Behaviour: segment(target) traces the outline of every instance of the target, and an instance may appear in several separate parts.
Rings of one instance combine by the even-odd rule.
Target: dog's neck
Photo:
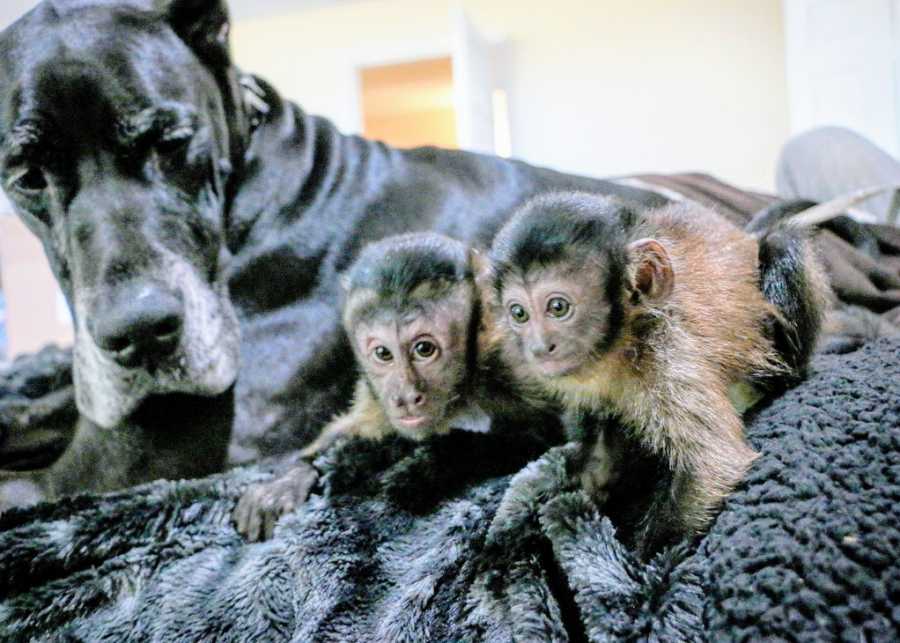
[[[312,169],[308,163],[302,162],[310,145],[309,137],[305,135],[303,124],[304,116],[290,103],[284,100],[272,86],[253,75],[234,71],[238,88],[228,88],[233,92],[239,92],[242,98],[239,108],[232,118],[239,126],[230,143],[231,150],[241,152],[232,169],[228,187],[227,242],[230,250],[236,255],[246,241],[254,224],[271,216],[273,208],[280,208],[299,192],[307,175]]]
[[[263,80],[245,74],[240,82],[244,96],[241,117],[245,122],[246,150],[240,166],[234,168],[226,213],[228,247],[232,254],[232,293],[242,306],[241,273],[248,269],[255,272],[254,285],[259,283],[257,271],[265,264],[264,270],[275,269],[284,277],[316,280],[316,274],[329,252],[334,249],[335,237],[354,229],[367,214],[365,197],[374,198],[381,192],[375,188],[390,182],[402,160],[403,153],[376,142],[341,133],[328,119],[307,114],[295,104],[285,100]],[[285,232],[298,229],[306,231],[302,237],[273,235],[274,230]],[[302,291],[308,284],[285,284],[285,288],[295,286]],[[263,259],[263,255],[276,256],[274,263]],[[255,293],[247,292],[251,299],[257,299]]]

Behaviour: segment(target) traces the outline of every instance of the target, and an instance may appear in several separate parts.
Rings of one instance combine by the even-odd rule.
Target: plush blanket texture
[[[811,379],[758,411],[748,424],[749,439],[762,455],[702,541],[682,544],[642,566],[618,540],[613,523],[570,486],[566,472],[572,446],[551,446],[555,436],[538,428],[481,435],[459,432],[425,445],[346,443],[320,458],[324,487],[303,508],[282,520],[273,541],[252,545],[242,542],[230,523],[230,510],[245,484],[267,478],[264,468],[241,470],[201,481],[155,483],[113,495],[81,497],[0,516],[0,637],[4,640],[312,641],[461,640],[899,640],[900,631],[900,340],[881,338],[849,354],[819,355]]]

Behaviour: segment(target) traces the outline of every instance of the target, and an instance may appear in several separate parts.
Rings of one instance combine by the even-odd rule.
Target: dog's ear
[[[224,0],[158,0],[161,9],[172,28],[185,43],[206,63],[216,66],[226,66],[230,65],[229,40],[230,25],[227,6]]]

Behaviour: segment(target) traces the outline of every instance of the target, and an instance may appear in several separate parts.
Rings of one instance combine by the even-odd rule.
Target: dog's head
[[[211,396],[227,391],[238,375],[239,331],[224,276],[228,179],[234,162],[243,154],[240,132],[242,115],[228,55],[226,10],[220,0],[46,0],[0,35],[0,179],[21,218],[40,238],[75,319],[74,373],[79,411],[103,427],[121,423],[147,396],[177,392]]]

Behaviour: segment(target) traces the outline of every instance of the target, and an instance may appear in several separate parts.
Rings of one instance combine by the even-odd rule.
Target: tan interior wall
[[[363,134],[369,138],[382,141],[397,147],[414,147],[424,145],[432,145],[448,148],[457,148],[455,114],[452,103],[452,60],[448,57],[411,62],[363,68],[360,72],[361,90],[361,108],[363,120]]]
[[[456,134],[455,115],[453,109],[436,109],[434,110],[419,110],[413,113],[389,115],[366,115],[364,119],[364,135],[368,138],[382,141],[395,147],[408,148],[429,145],[453,149],[458,147]]]

